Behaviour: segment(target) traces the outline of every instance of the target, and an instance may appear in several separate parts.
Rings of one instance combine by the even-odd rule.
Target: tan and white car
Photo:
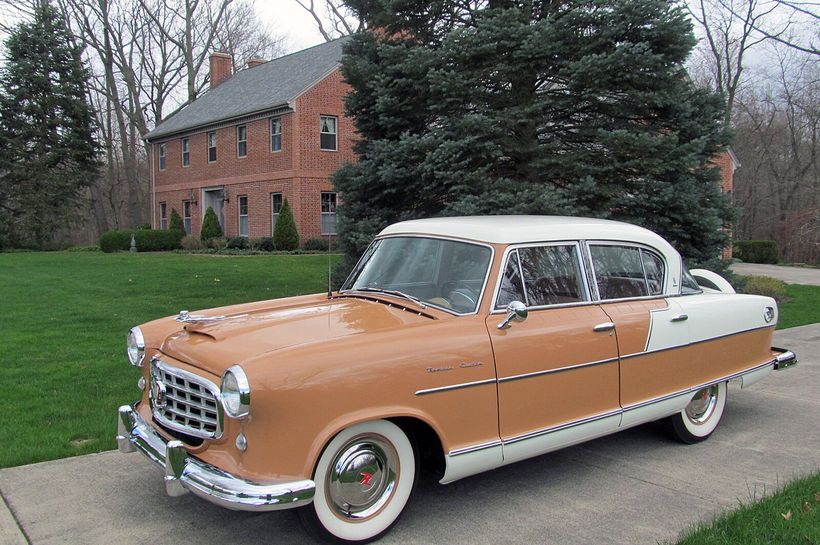
[[[727,381],[739,378],[743,387],[796,362],[793,352],[770,347],[778,313],[774,299],[738,294],[720,277],[707,271],[687,272],[678,253],[661,237],[643,228],[612,221],[562,217],[498,216],[418,220],[394,224],[378,234],[340,291],[239,305],[164,318],[133,328],[128,337],[128,359],[141,370],[142,399],[119,408],[118,445],[122,452],[140,451],[164,469],[167,490],[172,496],[190,492],[229,509],[260,511],[295,508],[313,535],[350,542],[372,541],[387,531],[406,506],[421,468],[433,470],[443,484],[660,418],[686,444],[706,439],[717,427],[727,400]]]

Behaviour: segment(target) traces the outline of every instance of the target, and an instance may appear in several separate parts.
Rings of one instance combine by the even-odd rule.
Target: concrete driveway
[[[735,263],[730,267],[733,272],[740,275],[767,276],[779,279],[790,284],[798,284],[820,286],[820,269],[782,266],[776,265],[744,263]]]
[[[820,434],[816,433],[820,412],[820,323],[775,333],[775,343],[796,350],[801,361],[796,367],[774,374],[743,392],[733,383],[722,424],[708,442],[685,447],[666,438],[651,424],[444,486],[422,481],[402,520],[380,544],[469,544],[530,543],[567,545],[596,543],[633,544],[672,540],[686,527],[773,490],[780,484],[820,468]],[[206,544],[310,543],[292,512],[256,514],[225,511],[190,495],[178,499],[165,496],[161,472],[139,454],[105,453],[8,469],[0,471],[0,489],[7,506],[0,505],[0,540],[4,544],[174,544],[182,542]]]

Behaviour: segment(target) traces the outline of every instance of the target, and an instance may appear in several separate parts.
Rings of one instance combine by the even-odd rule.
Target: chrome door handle
[[[594,326],[593,330],[596,332],[603,332],[610,331],[615,329],[615,324],[612,322],[606,322]]]
[[[688,320],[688,315],[684,314],[679,314],[673,317],[672,317],[670,321],[673,322],[680,322]]]

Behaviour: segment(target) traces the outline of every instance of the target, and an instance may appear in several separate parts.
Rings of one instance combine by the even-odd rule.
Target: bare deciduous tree
[[[295,0],[295,2],[310,14],[314,20],[317,28],[325,40],[328,41],[352,34],[365,28],[365,23],[361,18],[357,18],[351,9],[345,4],[344,0]]]

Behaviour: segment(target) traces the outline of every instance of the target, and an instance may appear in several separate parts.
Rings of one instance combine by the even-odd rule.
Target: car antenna
[[[329,233],[327,236],[328,243],[327,248],[328,278],[328,287],[327,298],[332,300],[332,295],[331,272],[331,236]]]

